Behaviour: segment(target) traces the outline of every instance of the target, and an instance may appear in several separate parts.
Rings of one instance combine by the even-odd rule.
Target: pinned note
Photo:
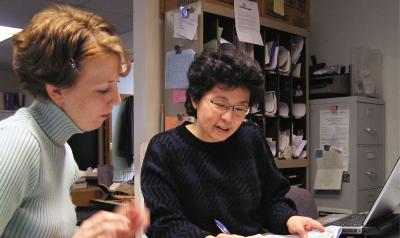
[[[165,85],[165,89],[182,89],[188,87],[188,83],[187,74],[189,67],[195,56],[195,51],[192,49],[182,49],[179,54],[175,51],[170,51],[166,54]]]
[[[184,103],[186,100],[186,89],[177,89],[172,91],[172,100],[174,104],[180,103]]]
[[[236,31],[240,42],[245,42],[264,46],[260,32],[260,24],[258,7],[257,2],[246,0],[234,0],[235,23]]]

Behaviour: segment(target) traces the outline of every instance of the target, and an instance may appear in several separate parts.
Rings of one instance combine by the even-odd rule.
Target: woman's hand
[[[81,224],[80,228],[73,238],[92,238],[96,237],[107,238],[134,237],[135,232],[142,228],[144,229],[148,226],[149,222],[149,214],[148,210],[136,206],[134,202],[130,201],[116,208],[115,213],[111,212],[101,211],[95,214],[91,217],[86,220]]]
[[[79,230],[75,234],[73,238],[90,238],[99,237],[116,238],[120,236],[120,235],[129,234],[129,231],[131,224],[130,220],[126,217],[122,215],[110,212],[104,211],[100,211],[84,221],[81,225]]]
[[[311,218],[302,216],[293,216],[288,219],[287,224],[288,229],[291,234],[297,234],[301,238],[307,238],[307,232],[312,231],[310,230],[316,229],[322,232],[323,232],[325,228],[321,225],[321,223]]]
[[[133,200],[130,201],[126,202],[116,208],[115,213],[122,215],[128,218],[130,222],[130,229],[132,236],[127,236],[129,237],[133,237],[133,234],[140,229],[141,229],[145,230],[149,224],[150,222],[150,217],[148,208],[138,207]]]

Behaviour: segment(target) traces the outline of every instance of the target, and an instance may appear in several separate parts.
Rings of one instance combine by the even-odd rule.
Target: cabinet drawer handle
[[[372,171],[367,171],[369,172],[365,172],[365,175],[372,177],[376,177],[376,172]]]
[[[371,128],[366,128],[364,129],[367,133],[371,134],[375,134],[373,135],[377,134],[376,130],[375,130]]]

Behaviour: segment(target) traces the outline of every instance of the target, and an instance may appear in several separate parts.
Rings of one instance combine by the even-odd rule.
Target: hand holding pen
[[[230,233],[226,226],[223,223],[216,219],[214,219],[214,221],[216,225],[222,233],[217,235],[216,237],[212,236],[208,236],[205,238],[245,238],[242,236],[231,234]]]

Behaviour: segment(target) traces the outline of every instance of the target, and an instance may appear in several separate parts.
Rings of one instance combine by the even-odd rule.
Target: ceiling
[[[10,26],[11,27],[24,28],[35,13],[48,6],[54,3],[64,3],[76,6],[77,7],[92,12],[101,16],[108,21],[115,25],[119,34],[122,34],[133,30],[133,0],[66,0],[0,0],[0,25]],[[10,39],[0,42],[0,70],[12,70],[12,45]]]

